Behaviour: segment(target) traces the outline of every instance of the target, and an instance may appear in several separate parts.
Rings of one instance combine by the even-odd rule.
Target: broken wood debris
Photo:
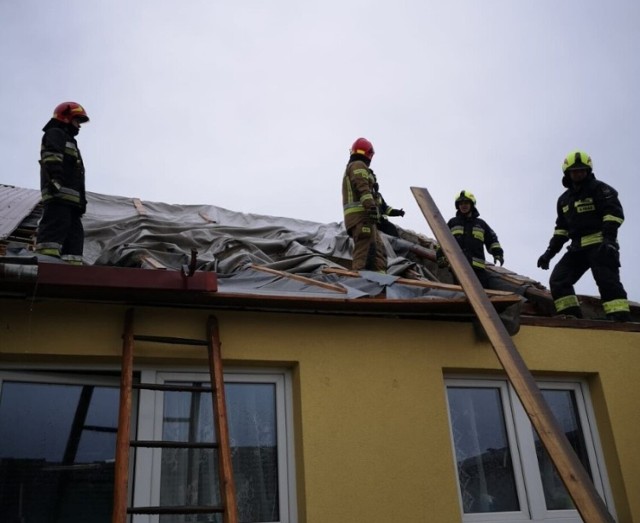
[[[252,264],[249,268],[256,270],[291,279],[330,290],[344,294],[348,291],[342,286],[319,281],[306,277],[261,266]]]

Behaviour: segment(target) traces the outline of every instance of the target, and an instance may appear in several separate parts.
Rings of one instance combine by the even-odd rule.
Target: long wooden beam
[[[441,247],[483,327],[493,347],[495,354],[502,365],[530,420],[545,447],[577,509],[585,523],[616,523],[611,515],[546,402],[532,375],[523,360],[467,260],[426,188],[410,187],[419,206]]]

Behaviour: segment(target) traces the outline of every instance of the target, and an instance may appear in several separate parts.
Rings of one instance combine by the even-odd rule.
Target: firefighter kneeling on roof
[[[386,254],[377,225],[379,218],[379,210],[374,195],[374,185],[376,181],[372,171],[369,167],[374,154],[373,144],[364,138],[358,138],[353,144],[350,150],[350,157],[343,177],[342,190],[344,219],[347,232],[354,242],[352,270],[368,270],[382,272],[386,272]]]
[[[61,258],[71,264],[82,265],[84,234],[81,218],[86,209],[85,180],[85,169],[75,137],[79,132],[81,124],[89,121],[86,111],[81,105],[75,102],[63,102],[55,108],[53,116],[45,126],[41,145],[40,166],[41,195],[44,208],[43,216],[38,226],[36,253]]]
[[[545,270],[549,269],[549,262],[567,241],[572,240],[568,250],[555,267],[550,278],[550,288],[557,313],[582,318],[580,305],[573,286],[589,268],[600,291],[603,309],[609,319],[616,321],[630,321],[630,309],[626,292],[621,283],[619,269],[620,265],[617,232],[624,219],[623,210],[616,190],[594,177],[591,157],[583,151],[574,151],[565,158],[562,168],[563,172],[562,184],[568,189],[558,198],[556,226],[548,247],[544,254],[538,259],[537,266]]]

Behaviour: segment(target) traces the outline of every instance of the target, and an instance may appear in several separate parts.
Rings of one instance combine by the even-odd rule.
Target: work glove
[[[402,209],[393,209],[389,212],[389,216],[395,217],[396,216],[404,217],[405,213],[406,212]]]
[[[438,267],[443,269],[446,268],[450,267],[450,264],[448,260],[445,255],[441,255],[436,257],[436,262]]]
[[[544,270],[548,270],[549,268],[549,264],[554,255],[549,249],[547,249],[544,254],[540,256],[537,262],[537,267],[542,269]]]
[[[504,259],[503,255],[495,255],[494,258],[494,264],[496,265],[499,263],[500,266],[502,266],[504,262]]]
[[[619,257],[619,248],[617,242],[609,238],[605,238],[602,243],[598,246],[596,254],[598,262],[603,265],[614,268],[620,266]]]

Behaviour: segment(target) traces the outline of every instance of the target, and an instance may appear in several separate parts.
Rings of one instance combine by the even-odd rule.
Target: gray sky
[[[0,129],[3,164],[0,183],[37,188],[40,133],[58,102],[73,100],[83,104],[92,119],[78,135],[90,191],[179,204],[210,204],[236,211],[324,222],[342,222],[340,186],[350,144],[361,135],[371,140],[377,152],[372,164],[387,202],[408,212],[396,224],[433,237],[410,191],[410,186],[427,187],[446,219],[454,214],[453,196],[463,188],[475,193],[481,215],[495,229],[505,250],[506,267],[548,284],[549,271],[536,269],[536,259],[544,251],[554,228],[556,199],[563,190],[561,164],[569,150],[584,149],[593,157],[595,175],[619,190],[627,218],[620,231],[622,279],[631,299],[640,301],[639,241],[640,212],[630,199],[637,184],[640,135],[640,3],[635,0],[450,0],[446,2],[337,0],[310,2],[287,0],[112,0],[100,2],[81,0],[0,0],[0,92],[4,124]],[[589,273],[577,285],[578,293],[599,294]]]

